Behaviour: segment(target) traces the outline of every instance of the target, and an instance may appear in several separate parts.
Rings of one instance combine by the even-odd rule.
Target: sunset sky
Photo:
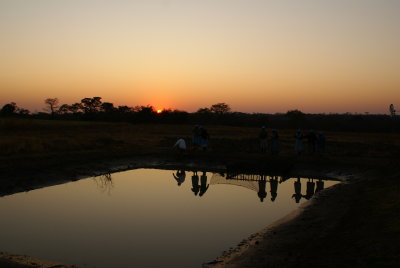
[[[156,108],[173,108],[192,112],[219,102],[227,102],[234,111],[275,113],[296,109],[309,113],[350,112],[388,113],[389,104],[400,106],[400,0],[275,0],[109,0],[0,0],[0,105],[11,102],[35,112],[44,109],[44,99],[57,97],[63,103],[79,102],[82,98],[97,96],[116,105],[152,105]]]

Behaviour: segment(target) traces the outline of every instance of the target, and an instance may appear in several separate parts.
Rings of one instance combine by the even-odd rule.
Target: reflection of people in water
[[[197,173],[197,171],[193,171],[192,180],[192,187],[191,189],[195,196],[196,195],[199,193],[200,188],[199,181],[199,177]]]
[[[315,193],[316,193],[324,189],[324,180],[323,182],[320,178],[316,183],[316,188]]]
[[[275,200],[277,196],[278,180],[276,176],[273,176],[270,180],[270,187],[271,197],[271,201],[275,201]]]
[[[186,176],[186,174],[184,170],[179,170],[176,172],[176,176],[173,172],[173,177],[174,177],[178,184],[179,187],[185,180]]]
[[[308,200],[311,199],[311,198],[314,194],[315,183],[314,183],[313,179],[308,179],[307,183],[306,194],[304,197]]]
[[[297,178],[297,181],[294,182],[294,186],[295,194],[292,195],[292,198],[295,198],[296,203],[299,203],[301,198],[302,198],[301,189],[301,185],[300,178]]]
[[[209,184],[207,184],[207,176],[205,171],[203,171],[203,175],[202,173],[200,180],[201,184],[200,187],[200,191],[199,196],[203,196],[208,189],[209,188]]]
[[[258,197],[259,197],[261,202],[263,202],[264,198],[267,196],[266,187],[266,180],[264,176],[265,175],[260,176],[262,177],[261,180],[258,181],[259,186]]]

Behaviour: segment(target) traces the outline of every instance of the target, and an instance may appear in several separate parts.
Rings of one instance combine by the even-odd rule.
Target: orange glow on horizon
[[[388,113],[388,104],[400,105],[399,47],[400,1],[366,1],[361,5],[350,1],[321,1],[317,3],[297,1],[204,1],[183,1],[100,1],[95,6],[88,1],[60,1],[42,0],[43,6],[29,0],[23,6],[17,1],[0,1],[0,30],[3,34],[0,55],[0,107],[11,102],[34,113],[43,111],[45,99],[58,97],[60,105],[80,102],[82,98],[98,96],[105,102],[132,107],[150,105],[158,113],[169,109],[193,112],[220,102],[228,103],[233,111],[255,113],[282,113],[295,108],[307,113],[353,112]]]

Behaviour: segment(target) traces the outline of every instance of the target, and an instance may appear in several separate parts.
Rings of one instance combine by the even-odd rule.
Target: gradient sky
[[[278,1],[258,0],[146,0],[139,1],[116,0],[0,0],[0,105],[14,101],[19,106],[33,111],[42,111],[44,98],[57,97],[63,103],[79,102],[82,98],[98,96],[117,105],[152,105],[158,108],[174,108],[192,112],[219,102],[228,102],[234,111],[275,113],[297,108],[308,113],[332,112],[387,113],[390,102],[400,107],[400,1],[396,0],[302,0],[282,0]]]

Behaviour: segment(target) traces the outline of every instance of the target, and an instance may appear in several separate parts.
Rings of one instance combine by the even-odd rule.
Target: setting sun
[[[162,113],[162,109],[158,109],[155,111],[159,114]]]

